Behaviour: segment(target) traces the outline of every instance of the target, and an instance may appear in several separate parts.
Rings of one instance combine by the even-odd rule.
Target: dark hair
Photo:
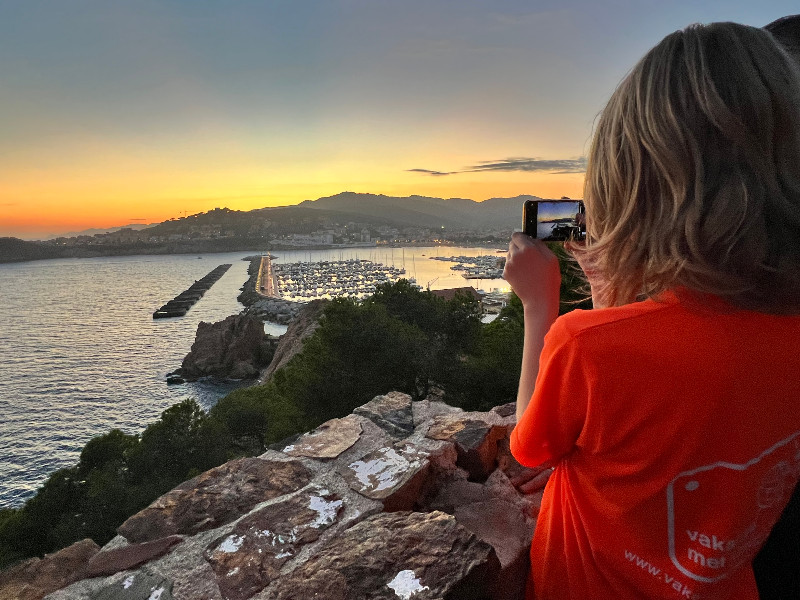
[[[774,21],[764,27],[787,51],[800,64],[800,14],[783,17]]]

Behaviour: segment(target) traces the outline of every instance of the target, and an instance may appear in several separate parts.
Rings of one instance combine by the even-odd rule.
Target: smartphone
[[[523,232],[532,237],[547,241],[564,241],[569,240],[580,241],[585,239],[585,210],[583,202],[579,200],[528,200],[523,204]]]

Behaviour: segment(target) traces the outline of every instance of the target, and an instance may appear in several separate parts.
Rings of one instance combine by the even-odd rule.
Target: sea
[[[191,347],[199,322],[216,322],[243,309],[236,298],[248,277],[245,258],[255,252],[190,255],[136,256],[46,260],[0,265],[0,508],[18,507],[32,496],[54,470],[75,465],[87,440],[116,428],[130,434],[139,433],[168,407],[191,396],[206,410],[235,388],[253,383],[205,380],[181,385],[166,385],[166,375],[178,368]],[[504,280],[464,280],[451,262],[430,259],[437,256],[505,255],[491,248],[466,248],[440,246],[404,248],[371,247],[312,250],[274,251],[277,263],[362,259],[406,269],[405,276],[432,290],[470,285],[486,291],[508,287]],[[151,313],[222,263],[233,265],[183,317],[153,320]],[[287,327],[265,322],[266,333],[281,335]]]

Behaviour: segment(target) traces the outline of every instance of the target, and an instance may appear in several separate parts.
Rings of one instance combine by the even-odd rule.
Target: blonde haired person
[[[522,301],[525,315],[525,341],[512,452],[525,465],[553,464],[532,544],[528,598],[614,600],[661,598],[758,599],[751,562],[782,512],[800,476],[800,355],[795,348],[800,335],[800,70],[765,30],[729,23],[691,26],[666,37],[635,66],[613,95],[598,121],[589,157],[585,187],[587,243],[570,248],[587,273],[596,309],[572,312],[557,318],[560,277],[557,260],[544,243],[516,233],[511,241],[504,275]]]

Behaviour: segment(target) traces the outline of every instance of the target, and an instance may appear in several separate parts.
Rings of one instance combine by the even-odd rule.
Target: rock
[[[136,572],[113,584],[101,589],[90,596],[91,600],[173,600],[172,591],[173,584],[169,579],[140,572]]]
[[[220,590],[226,600],[245,600],[266,587],[273,580],[279,576],[281,567],[306,545],[317,540],[323,531],[334,523],[343,509],[343,500],[337,495],[325,490],[311,490],[252,513],[240,521],[230,534],[216,540],[208,546],[205,555],[215,572]]]
[[[488,501],[474,503],[457,508],[454,515],[458,523],[476,535],[479,539],[493,547],[501,564],[500,574],[496,584],[492,586],[492,600],[524,598],[526,577],[530,564],[529,553],[533,530],[533,526],[526,521],[526,517],[514,502],[494,498]]]
[[[239,315],[232,315],[221,321],[214,323],[201,322],[198,326],[196,338],[188,355],[184,358],[181,369],[181,378],[192,381],[205,376],[211,376],[223,378],[242,379],[256,377],[262,364],[263,347],[266,336],[262,322],[257,318]]]
[[[427,453],[412,446],[400,445],[396,447],[384,447],[371,452],[341,469],[342,476],[352,489],[371,499],[383,501],[385,511],[409,510],[413,508],[423,488],[430,470],[430,464]]]
[[[264,372],[259,377],[259,383],[266,382],[274,372],[285,365],[295,355],[301,351],[305,339],[311,335],[319,325],[319,319],[327,303],[327,300],[314,300],[304,305],[289,326],[285,334],[281,337],[273,356],[272,360]]]
[[[411,402],[415,428],[438,415],[459,414],[464,414],[463,409],[448,405],[435,396],[430,396],[420,401]]]
[[[471,479],[483,482],[495,468],[497,463],[498,449],[498,442],[506,438],[508,434],[508,426],[490,424],[483,420],[462,416],[454,417],[450,416],[436,417],[427,434],[429,438],[433,439],[450,441],[456,444],[458,455],[457,465],[468,471]]]
[[[361,415],[371,420],[384,430],[396,437],[405,437],[414,432],[414,420],[412,408],[412,401],[409,395],[399,392],[391,392],[383,396],[378,396],[366,404],[355,409],[354,414]]]
[[[509,454],[507,433],[514,421],[513,406],[498,407],[488,412],[466,412],[443,404],[436,394],[416,403],[403,394],[390,393],[373,400],[342,419],[332,419],[315,430],[267,450],[260,458],[236,459],[179,486],[121,525],[120,534],[83,568],[78,567],[73,578],[87,577],[51,593],[46,600],[153,600],[152,593],[175,600],[360,599],[373,598],[519,600],[523,599],[531,535],[549,470],[523,468]],[[0,598],[27,598],[29,579],[18,579]],[[527,481],[532,493],[522,495],[512,482]],[[14,569],[30,569],[36,559]],[[120,568],[130,569],[102,576]]]
[[[185,381],[182,377],[175,375],[168,375],[166,381],[167,385],[183,384],[186,382]]]
[[[260,597],[266,600],[313,599],[337,600],[406,599],[420,600],[439,599],[477,600],[485,598],[499,571],[500,565],[493,549],[457,523],[454,517],[440,512],[424,513],[399,512],[374,515],[356,524],[319,548],[309,560],[290,573],[282,577]]]
[[[51,593],[85,577],[86,562],[99,551],[99,546],[90,539],[84,539],[41,559],[35,558],[27,560],[0,573],[0,600],[38,600]]]
[[[512,402],[502,405],[493,407],[490,412],[498,415],[502,417],[508,417],[516,415],[516,402]]]
[[[135,568],[165,554],[184,539],[180,536],[174,535],[148,542],[126,546],[109,550],[104,550],[94,555],[88,562],[86,572],[86,577],[96,577],[104,575],[110,575],[121,571]]]
[[[259,503],[297,490],[308,484],[312,477],[310,470],[297,461],[269,461],[258,458],[245,458],[234,460],[206,472],[180,485],[155,501],[149,506],[126,520],[117,531],[131,542],[144,542],[175,534],[193,534],[220,526],[233,520],[248,512]]]
[[[355,415],[349,415],[341,419],[332,419],[321,425],[312,432],[301,436],[291,444],[282,448],[283,452],[291,456],[300,456],[312,458],[335,458],[354,444],[359,438],[362,432],[361,419]]]
[[[484,484],[461,480],[446,481],[439,489],[437,495],[429,500],[427,507],[434,510],[441,510],[455,516],[458,522],[494,548],[501,563],[501,574],[491,596],[493,600],[516,600],[524,598],[524,590],[529,564],[529,551],[535,523],[531,509],[532,497],[520,495],[502,471],[498,469],[493,472]]]

